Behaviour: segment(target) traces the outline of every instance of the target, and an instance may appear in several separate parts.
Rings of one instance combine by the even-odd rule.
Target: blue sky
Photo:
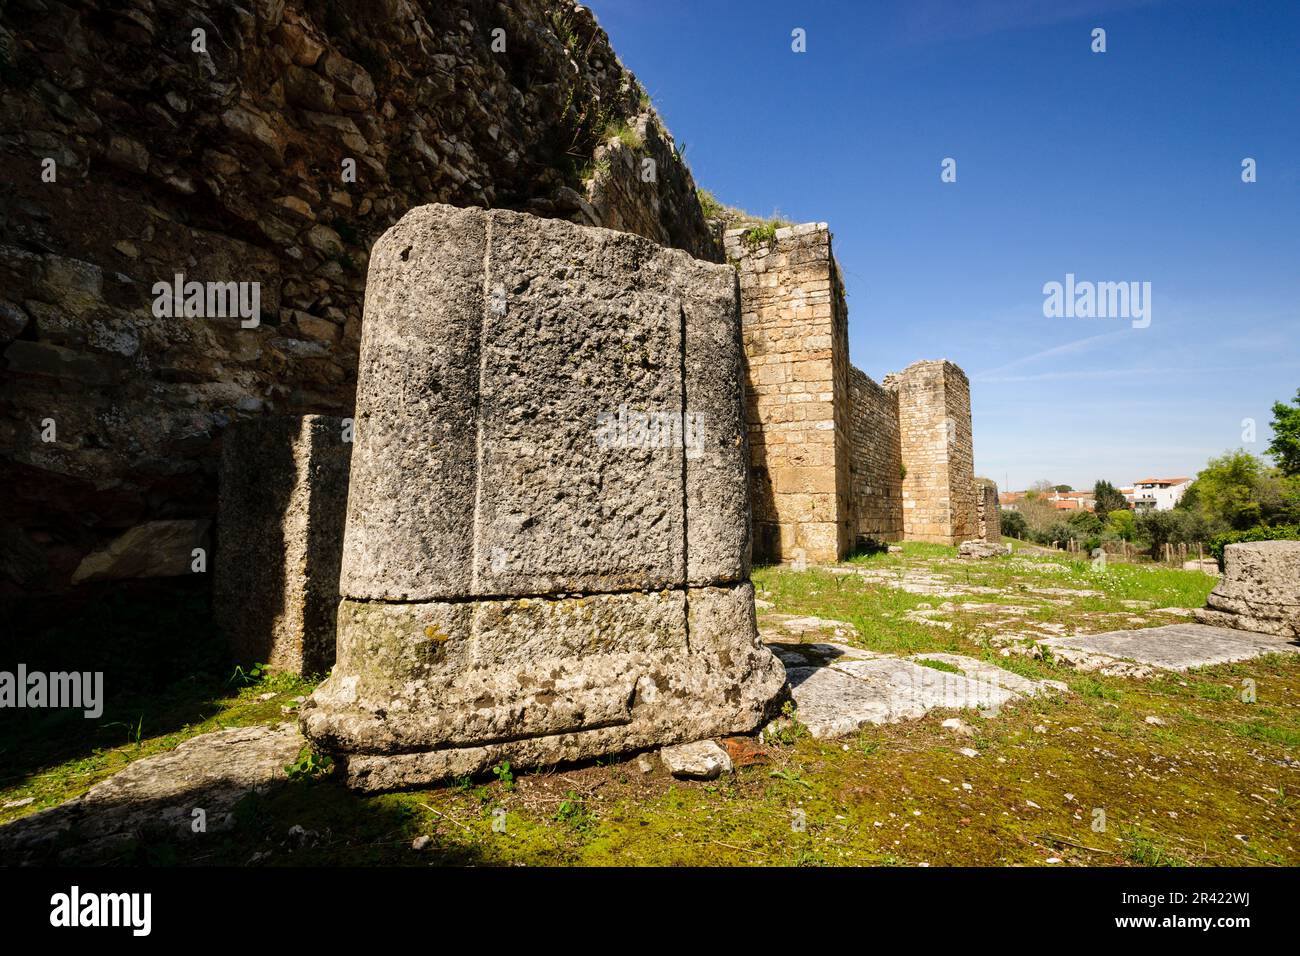
[[[950,358],[972,379],[976,470],[1013,489],[1042,478],[1083,487],[1102,477],[1121,485],[1149,475],[1194,475],[1209,457],[1235,447],[1264,452],[1272,402],[1294,397],[1300,385],[1300,0],[912,0],[898,3],[681,0],[594,0],[591,5],[622,59],[645,85],[687,156],[698,184],[749,212],[829,222],[846,280],[852,361],[875,379],[921,358]],[[1081,280],[1151,282],[1151,324],[1139,329],[1124,319],[1044,318],[1042,286],[1069,273]],[[957,160],[957,182],[940,182],[941,161]],[[1240,181],[1244,157],[1256,159],[1258,182]],[[806,30],[807,53],[791,52],[791,30]],[[1106,29],[1106,53],[1091,52],[1093,27]],[[1242,443],[1242,420],[1257,421],[1256,443]]]

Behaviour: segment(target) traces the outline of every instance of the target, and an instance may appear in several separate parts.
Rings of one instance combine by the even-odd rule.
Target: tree
[[[999,509],[1000,530],[1003,535],[1021,539],[1028,537],[1029,529],[1024,515],[1017,511],[1006,509]]]
[[[1074,491],[1073,487],[1067,484],[1061,484],[1053,486],[1053,490],[1059,493],[1068,493]]]
[[[1266,452],[1275,460],[1283,475],[1289,477],[1300,475],[1300,390],[1298,388],[1294,406],[1281,402],[1276,402],[1272,407],[1273,418],[1271,423],[1273,437]]]
[[[1126,541],[1132,541],[1135,535],[1136,527],[1136,522],[1133,512],[1126,509],[1110,511],[1106,517],[1105,531],[1111,537]]]
[[[1230,530],[1244,530],[1276,517],[1284,508],[1282,479],[1279,474],[1254,455],[1240,449],[1210,460],[1200,472],[1179,503],[1179,510],[1196,514],[1212,533]]]
[[[1078,511],[1068,514],[1067,523],[1075,532],[1075,537],[1087,538],[1100,535],[1103,527],[1101,519],[1094,513],[1087,511]]]
[[[1175,509],[1170,510],[1155,510],[1144,513],[1137,518],[1137,533],[1150,544],[1150,555],[1158,559],[1162,554],[1165,544],[1187,542],[1204,538],[1204,526],[1191,512]]]
[[[1114,487],[1110,482],[1100,479],[1095,482],[1093,493],[1095,504],[1094,509],[1096,514],[1104,520],[1111,511],[1127,510],[1128,503],[1123,494]]]
[[[1049,496],[1057,489],[1049,480],[1041,479],[1032,484],[1030,488],[1026,493],[1025,498],[1036,498]]]

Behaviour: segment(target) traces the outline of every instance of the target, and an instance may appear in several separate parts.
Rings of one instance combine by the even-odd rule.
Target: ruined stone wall
[[[897,392],[883,387],[855,367],[850,370],[852,508],[855,536],[858,542],[869,539],[879,543],[903,540],[902,467]]]
[[[897,388],[902,466],[906,474],[903,480],[903,526],[905,539],[950,544],[977,537],[978,525],[974,478],[969,383],[963,371],[951,362],[941,360],[916,362],[903,371],[886,377],[885,386]]]
[[[368,255],[373,240],[412,206],[431,202],[511,208],[630,230],[707,259],[721,259],[672,142],[589,12],[557,0],[249,0],[140,0],[110,4],[86,0],[13,0],[0,10],[0,432],[0,596],[63,592],[84,559],[123,533],[161,519],[209,520],[215,515],[219,442],[227,425],[241,418],[284,413],[351,414]],[[189,281],[259,283],[258,325],[246,328],[238,318],[156,316],[153,286],[180,273]],[[654,180],[643,179],[641,157],[655,160]],[[620,123],[632,131],[612,142]]]
[[[739,227],[725,231],[725,253],[739,271],[742,331],[746,358],[746,412],[751,455],[751,494],[755,560],[790,561],[802,556],[811,561],[835,561],[844,554],[849,541],[848,486],[847,317],[831,250],[829,230],[824,222],[777,229],[771,234]]]

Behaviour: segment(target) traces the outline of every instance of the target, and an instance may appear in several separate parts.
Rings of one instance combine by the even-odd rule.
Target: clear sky
[[[1123,486],[1145,476],[1194,475],[1209,457],[1238,446],[1263,454],[1272,402],[1295,397],[1300,377],[1300,0],[901,0],[897,2],[722,0],[595,0],[590,4],[623,60],[647,88],[701,184],[725,203],[798,221],[827,220],[846,279],[852,361],[875,379],[921,358],[949,358],[964,368],[972,381],[976,471],[1017,490],[1040,478],[1087,488],[1099,477]],[[1045,318],[1043,286],[1069,274],[1084,282],[1151,282],[1151,325],[1136,329],[1128,318]],[[1093,28],[1106,29],[1106,53],[1091,52]],[[806,30],[807,53],[791,52],[793,29]],[[1257,182],[1242,183],[1242,159],[1257,162]],[[956,159],[956,183],[941,182],[943,159]],[[1255,443],[1243,442],[1243,418],[1258,423]]]

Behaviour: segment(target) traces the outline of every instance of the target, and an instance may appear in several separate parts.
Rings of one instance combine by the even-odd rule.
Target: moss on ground
[[[914,594],[853,574],[759,568],[754,579],[771,613],[800,614],[851,622],[865,648],[895,652],[956,650],[1034,677],[1065,681],[1069,694],[1009,703],[988,720],[964,711],[962,729],[942,728],[945,711],[830,742],[791,735],[787,744],[749,745],[735,772],[708,784],[672,780],[658,765],[643,773],[636,756],[516,776],[512,788],[494,780],[464,780],[424,791],[368,797],[351,794],[331,780],[296,780],[270,796],[245,798],[234,831],[183,850],[158,841],[134,848],[131,861],[214,864],[761,865],[1300,865],[1300,760],[1300,661],[1276,657],[1141,680],[1075,672],[1047,660],[1001,655],[988,639],[987,614],[955,605],[1014,604],[1033,609],[1018,618],[1089,631],[1180,619],[1158,609],[1200,606],[1214,580],[1199,573],[1135,566],[1095,574],[1087,563],[1033,556],[958,563],[948,548],[910,546],[901,554],[855,559],[848,567],[934,575],[957,586],[996,586],[1000,593],[962,595],[944,615],[952,629],[919,624],[902,615],[945,598]],[[281,709],[308,686],[275,678],[215,702],[217,711],[177,731],[98,750],[88,758],[51,764],[0,791],[0,803],[36,794],[37,804],[0,813],[5,820],[82,791],[126,761],[175,746],[184,737],[220,726],[284,719]]]

